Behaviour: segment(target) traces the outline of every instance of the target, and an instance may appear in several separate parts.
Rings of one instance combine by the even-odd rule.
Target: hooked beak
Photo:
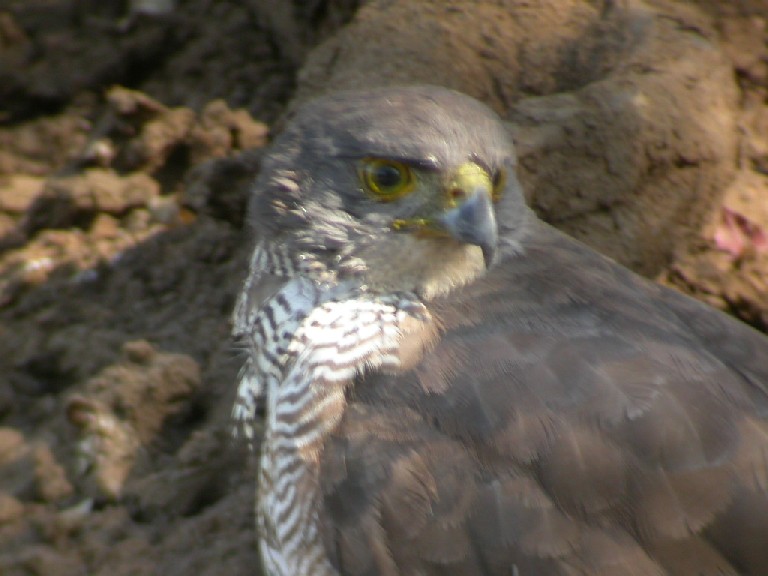
[[[470,193],[462,203],[456,207],[451,209],[437,219],[436,223],[452,237],[461,242],[479,246],[482,251],[486,268],[492,264],[498,247],[498,233],[493,206],[489,192],[484,189],[480,189]]]
[[[498,231],[492,199],[493,183],[486,169],[473,162],[468,162],[458,167],[444,187],[445,205],[443,210],[426,218],[414,218],[393,221],[393,229],[413,232],[428,236],[449,237],[462,243],[476,245],[481,248],[486,268],[490,267],[494,260],[498,246]]]

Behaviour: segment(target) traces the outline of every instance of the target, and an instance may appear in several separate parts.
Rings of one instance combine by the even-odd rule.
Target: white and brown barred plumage
[[[258,239],[249,274],[235,313],[235,332],[249,350],[234,412],[250,435],[257,402],[267,403],[257,507],[260,544],[266,573],[274,576],[337,574],[556,575],[768,574],[768,340],[755,331],[703,305],[641,279],[536,220],[525,207],[514,173],[514,155],[503,126],[491,111],[466,96],[433,86],[342,93],[313,102],[299,111],[267,155],[252,198],[250,219]],[[404,163],[417,177],[410,194],[388,203],[370,195],[361,180],[359,166],[373,157]],[[484,181],[455,177],[468,164],[505,190],[456,190],[456,183]],[[394,223],[419,222],[420,230]]]

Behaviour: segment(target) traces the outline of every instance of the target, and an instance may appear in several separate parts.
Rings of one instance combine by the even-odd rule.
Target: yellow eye
[[[367,189],[383,201],[392,201],[405,195],[413,189],[414,183],[414,177],[410,168],[403,163],[391,160],[379,159],[366,159],[361,166],[361,177]]]
[[[493,176],[492,182],[493,186],[492,193],[492,201],[496,202],[500,199],[503,194],[506,185],[507,179],[507,174],[504,168],[497,170]]]

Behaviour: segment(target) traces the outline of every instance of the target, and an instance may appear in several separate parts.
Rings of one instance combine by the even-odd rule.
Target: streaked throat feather
[[[254,422],[259,402],[267,401],[266,427],[262,443],[257,512],[263,560],[267,573],[276,575],[311,574],[336,574],[324,552],[319,523],[320,497],[318,479],[319,460],[324,442],[342,418],[346,404],[345,391],[357,374],[370,369],[396,369],[399,364],[400,340],[406,327],[426,321],[429,315],[423,304],[412,294],[379,295],[369,293],[355,281],[332,283],[300,275],[286,281],[278,291],[253,310],[253,302],[240,301],[235,315],[241,337],[249,341],[250,355],[242,372],[233,414],[248,441],[254,439]],[[278,260],[262,254],[253,258],[254,267],[270,267],[269,273],[275,273]]]

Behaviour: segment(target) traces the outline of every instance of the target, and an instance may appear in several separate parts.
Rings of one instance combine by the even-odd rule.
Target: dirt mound
[[[254,457],[230,435],[230,412],[240,360],[229,339],[229,315],[247,265],[249,243],[243,220],[247,193],[269,133],[264,123],[278,120],[288,105],[330,88],[421,81],[449,85],[484,99],[508,119],[518,144],[523,179],[533,204],[546,218],[632,266],[674,284],[765,328],[768,322],[768,176],[768,81],[767,10],[762,2],[547,2],[376,1],[272,2],[140,0],[109,4],[97,0],[8,0],[0,9],[0,575],[254,574],[258,565],[253,518]]]
[[[404,1],[368,3],[346,27],[312,53],[300,75],[299,98],[308,97],[320,90],[428,81],[449,86],[484,100],[509,118],[519,151],[522,181],[532,204],[542,217],[641,273],[654,274],[668,263],[675,248],[691,241],[717,202],[736,168],[736,86],[729,60],[716,46],[716,36],[703,13],[672,3],[591,3],[578,0],[549,0],[533,4],[511,0],[468,3],[464,0],[411,2]]]

